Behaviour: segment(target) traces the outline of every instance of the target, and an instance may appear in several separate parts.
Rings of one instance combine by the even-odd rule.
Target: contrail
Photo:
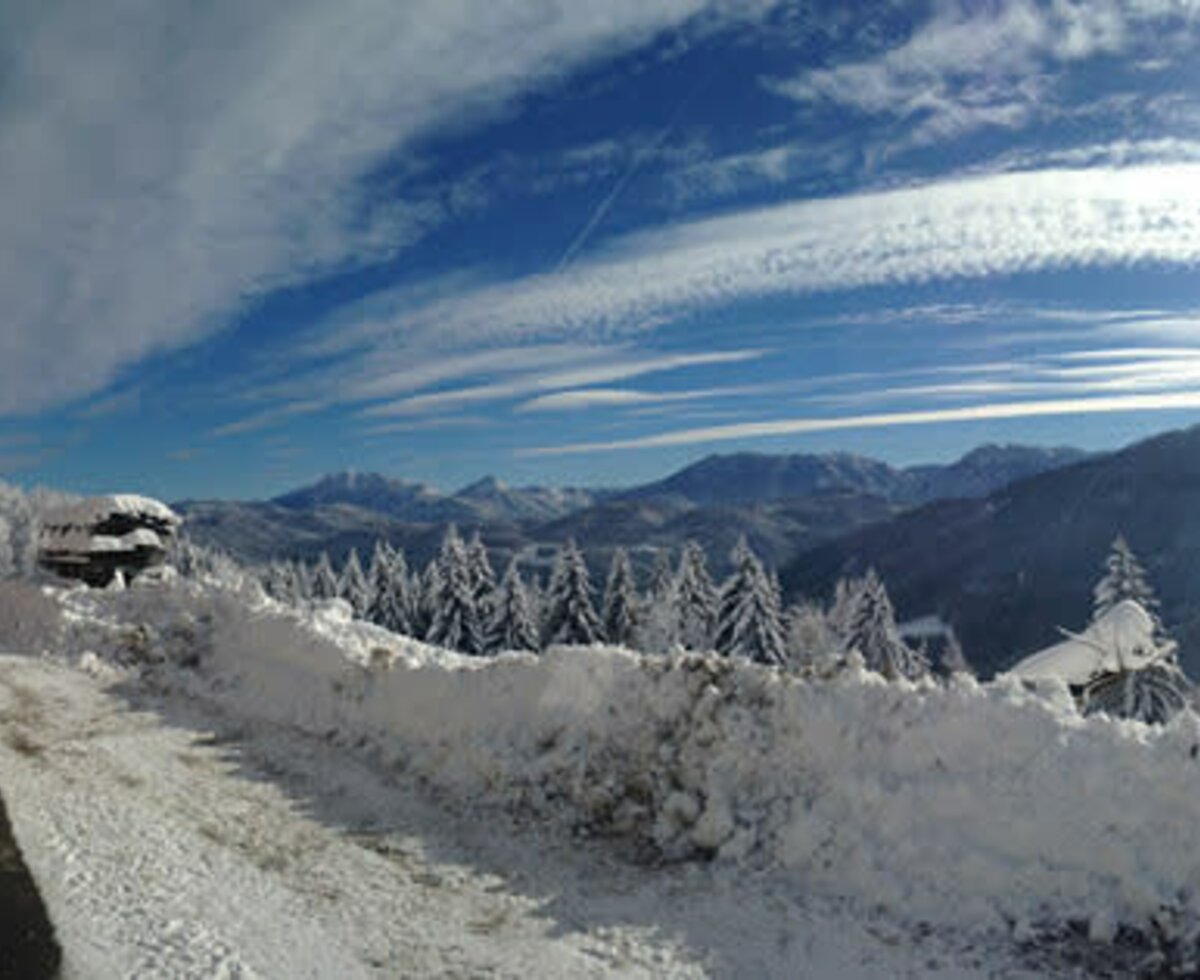
[[[571,242],[554,267],[554,274],[564,271],[614,205],[629,183],[639,172],[645,160],[659,148],[675,128],[683,113],[699,92],[703,84],[702,80],[682,99],[667,123],[649,143],[634,154],[630,163],[611,190],[597,207],[581,230]]]

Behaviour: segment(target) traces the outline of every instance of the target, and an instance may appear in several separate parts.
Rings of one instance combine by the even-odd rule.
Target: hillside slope
[[[1164,620],[1181,642],[1184,665],[1193,676],[1200,674],[1200,426],[1150,439],[1118,452],[1094,458],[1014,484],[983,499],[936,502],[850,534],[799,556],[780,576],[788,594],[829,595],[837,578],[874,566],[883,577],[903,618],[936,612],[955,625],[970,656],[985,673],[1004,668],[1026,654],[1058,639],[1057,626],[1078,626],[1090,618],[1091,584],[1099,578],[1111,542],[1118,533],[1124,534],[1145,565],[1163,603]]]

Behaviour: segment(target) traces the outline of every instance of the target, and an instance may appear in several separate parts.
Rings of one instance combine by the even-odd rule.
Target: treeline
[[[356,616],[394,632],[467,654],[488,656],[504,651],[540,651],[551,645],[607,643],[646,653],[667,653],[675,650],[712,651],[772,666],[820,670],[860,656],[867,667],[889,678],[917,678],[932,671],[930,655],[901,638],[886,588],[875,572],[839,583],[831,608],[807,601],[785,608],[776,576],[767,570],[743,538],[731,552],[733,571],[722,583],[713,582],[704,550],[695,541],[685,544],[676,562],[660,551],[646,581],[639,583],[626,550],[616,549],[603,587],[594,586],[582,551],[570,540],[557,552],[547,581],[522,574],[515,558],[498,577],[478,533],[466,542],[452,525],[446,532],[438,554],[422,569],[411,568],[404,553],[379,540],[367,562],[353,549],[338,568],[324,552],[315,563],[276,560],[255,571],[267,595],[293,605],[337,598],[347,602]],[[936,668],[945,673],[969,670],[952,635],[936,659]],[[229,561],[194,550],[174,556],[177,564],[186,575],[198,561]]]

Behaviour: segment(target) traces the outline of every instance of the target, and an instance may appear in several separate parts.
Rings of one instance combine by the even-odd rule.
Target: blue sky
[[[841,4],[684,0],[517,0],[489,5],[456,0],[162,3],[0,0],[0,470],[4,480],[86,491],[132,488],[169,498],[270,495],[336,469],[376,470],[452,489],[489,472],[515,483],[625,484],[653,478],[711,451],[859,451],[899,463],[947,460],[986,440],[1107,448],[1200,418],[1200,3],[1182,0]]]

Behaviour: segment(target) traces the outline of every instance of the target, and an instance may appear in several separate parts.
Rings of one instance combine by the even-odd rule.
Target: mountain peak
[[[491,497],[509,492],[508,486],[502,481],[493,475],[488,475],[458,490],[453,496],[460,497]]]

